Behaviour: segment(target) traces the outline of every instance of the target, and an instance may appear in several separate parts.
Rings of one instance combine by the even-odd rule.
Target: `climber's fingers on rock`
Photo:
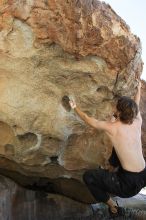
[[[70,100],[69,103],[71,107],[71,108],[75,108],[76,106],[76,104],[74,100]]]

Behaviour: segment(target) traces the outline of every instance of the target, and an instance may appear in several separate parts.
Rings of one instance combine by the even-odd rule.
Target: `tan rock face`
[[[67,96],[74,98],[82,110],[92,116],[103,120],[111,117],[117,96],[122,95],[134,96],[137,84],[135,78],[141,74],[142,68],[140,40],[134,35],[130,31],[128,27],[122,19],[107,5],[99,1],[83,0],[78,1],[50,0],[23,1],[11,0],[11,1],[0,1],[0,105],[0,134],[2,137],[0,140],[0,155],[10,160],[10,164],[1,163],[3,167],[28,173],[28,174],[45,175],[51,178],[55,178],[63,176],[81,179],[82,169],[108,165],[107,160],[110,154],[112,146],[106,135],[87,126],[80,120],[74,112],[67,108],[64,102],[64,97]],[[143,115],[146,113],[143,107]],[[145,127],[142,134],[145,135]]]

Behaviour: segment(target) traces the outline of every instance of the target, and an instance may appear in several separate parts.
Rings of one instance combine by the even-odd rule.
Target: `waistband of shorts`
[[[146,165],[145,167],[142,171],[138,172],[129,171],[124,169],[121,167],[120,166],[119,172],[125,173],[126,174],[130,174],[128,175],[132,174],[130,175],[134,174],[133,175],[145,174],[146,176]]]

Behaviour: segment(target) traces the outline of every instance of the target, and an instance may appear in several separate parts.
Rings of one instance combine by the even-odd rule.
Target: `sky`
[[[142,44],[142,59],[144,63],[143,73],[142,74],[141,78],[145,80],[146,80],[146,0],[104,0],[104,2],[108,3],[119,16],[127,23],[131,30],[133,34],[137,35],[140,39]]]

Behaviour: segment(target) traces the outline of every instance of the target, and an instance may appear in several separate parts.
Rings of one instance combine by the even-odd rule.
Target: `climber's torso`
[[[138,172],[142,171],[145,167],[145,161],[143,157],[142,151],[141,136],[141,128],[142,120],[140,120],[140,117],[137,117],[131,125],[125,124],[124,124],[118,120],[114,122],[112,122],[111,130],[111,134],[107,133],[111,140],[116,152],[119,159],[123,168],[123,169],[134,172]]]

